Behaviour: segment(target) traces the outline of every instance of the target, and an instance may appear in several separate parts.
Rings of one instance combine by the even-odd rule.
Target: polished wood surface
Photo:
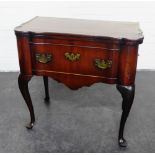
[[[35,119],[33,108],[28,88],[28,82],[33,75],[43,76],[43,78],[45,89],[45,101],[49,102],[48,77],[51,77],[56,80],[63,83],[71,89],[77,89],[83,86],[89,86],[95,83],[99,82],[111,84],[117,84],[117,89],[121,94],[123,99],[122,106],[122,114],[119,131],[118,142],[121,147],[125,147],[127,143],[123,136],[125,124],[131,108],[134,99],[135,87],[135,81],[139,44],[143,42],[143,36],[141,31],[140,31],[137,23],[127,22],[94,21],[90,20],[69,19],[42,17],[37,17],[16,28],[15,31],[17,39],[18,51],[20,68],[19,83],[19,87],[24,98],[28,106],[30,112],[31,120],[30,125],[27,127],[32,129]]]
[[[35,45],[31,45],[30,47],[32,52],[32,60],[36,60],[35,56],[39,53],[40,54],[46,53],[51,54],[52,58],[53,59],[49,62],[45,64],[40,63],[36,61],[32,61],[32,69],[35,71],[43,70],[46,71],[54,71],[70,73],[77,74],[93,75],[99,76],[103,76],[107,78],[117,78],[117,68],[119,52],[114,50],[109,52],[110,51],[105,49],[99,48],[83,47],[60,45],[50,45],[39,44]],[[113,61],[112,62],[112,67],[104,70],[100,69],[95,66],[95,61],[96,59],[109,60]],[[65,54],[66,52],[70,52],[76,54],[80,54],[80,59],[74,62],[70,61],[65,58]]]

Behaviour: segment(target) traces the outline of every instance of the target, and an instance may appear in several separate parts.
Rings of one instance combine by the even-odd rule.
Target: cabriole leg
[[[126,139],[125,141],[123,134],[125,125],[125,124],[131,108],[134,98],[135,90],[135,85],[131,86],[126,86],[118,85],[116,86],[118,90],[121,94],[123,99],[122,104],[122,114],[120,124],[120,126],[118,140],[119,146],[124,147],[128,146],[127,145]]]
[[[34,111],[31,99],[29,92],[28,86],[28,82],[29,82],[32,76],[28,76],[20,74],[18,78],[18,80],[19,88],[24,99],[28,107],[30,114],[31,119],[30,123],[26,126],[28,129],[32,129],[33,125],[34,125],[35,119]]]
[[[48,81],[48,77],[47,76],[43,76],[44,85],[45,89],[45,99],[44,97],[45,102],[49,102],[49,92]]]

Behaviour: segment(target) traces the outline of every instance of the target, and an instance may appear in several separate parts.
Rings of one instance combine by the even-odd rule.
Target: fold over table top
[[[17,32],[21,32],[28,33],[26,32],[43,33],[54,33],[61,34],[80,35],[86,36],[103,37],[109,37],[119,39],[138,40],[143,38],[143,36],[142,32],[139,27],[139,23],[135,22],[125,22],[111,21],[93,20],[77,19],[65,18],[45,17],[39,17],[37,16],[29,21],[15,28],[16,33]]]

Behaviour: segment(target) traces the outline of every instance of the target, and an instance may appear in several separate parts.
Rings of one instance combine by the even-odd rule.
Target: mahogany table
[[[124,127],[133,102],[135,91],[135,80],[138,50],[139,44],[143,42],[143,35],[139,28],[138,23],[132,22],[120,22],[106,21],[92,20],[72,19],[45,17],[36,17],[31,20],[15,28],[15,32],[17,39],[20,69],[20,74],[18,80],[19,84],[19,88],[28,107],[30,112],[31,121],[27,128],[31,129],[33,126],[35,121],[35,117],[32,103],[28,88],[28,83],[33,75],[39,76],[43,76],[45,88],[45,101],[49,101],[48,77],[52,77],[54,79],[63,83],[71,89],[76,89],[85,86],[90,86],[91,84],[99,82],[111,84],[115,84],[123,99],[122,106],[122,113],[118,138],[118,142],[121,147],[125,147],[127,143],[123,136]]]

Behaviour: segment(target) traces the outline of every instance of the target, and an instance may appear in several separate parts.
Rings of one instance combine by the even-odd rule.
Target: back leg
[[[49,90],[48,81],[48,77],[47,76],[43,76],[44,85],[45,89],[45,99],[44,97],[45,102],[49,102],[49,98],[50,100],[49,95]]]

